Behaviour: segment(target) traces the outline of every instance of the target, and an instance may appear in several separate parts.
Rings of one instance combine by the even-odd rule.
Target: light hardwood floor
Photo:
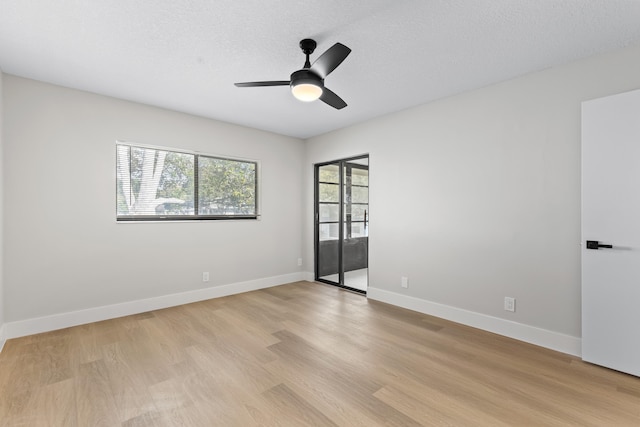
[[[640,426],[640,379],[584,363],[576,358],[375,301],[325,285],[301,282],[8,341],[0,357],[0,425],[7,426],[367,426],[632,426]]]

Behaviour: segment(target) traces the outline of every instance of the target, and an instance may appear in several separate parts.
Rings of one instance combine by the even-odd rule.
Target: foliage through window
[[[222,158],[205,155],[143,147],[118,143],[117,148],[117,220],[122,221],[149,220],[229,219],[239,218],[246,219],[257,219],[257,162]]]

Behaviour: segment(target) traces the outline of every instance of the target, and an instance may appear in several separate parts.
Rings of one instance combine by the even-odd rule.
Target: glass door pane
[[[317,256],[316,265],[318,278],[340,285],[340,256],[339,252],[340,230],[340,163],[319,166],[316,171],[317,193]]]
[[[343,188],[344,236],[342,247],[342,261],[344,273],[343,286],[362,291],[366,291],[368,280],[368,223],[369,219],[368,194],[368,158],[345,162],[342,167],[344,184]]]

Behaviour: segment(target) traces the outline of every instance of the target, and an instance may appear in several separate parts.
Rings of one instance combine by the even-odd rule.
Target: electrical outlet
[[[298,258],[297,260],[297,264],[298,266],[302,266],[303,262],[302,258]]]
[[[408,277],[402,276],[401,279],[401,287],[404,288],[408,288]]]
[[[205,282],[209,282],[209,272],[203,272],[202,275],[202,281]]]
[[[506,311],[515,312],[515,298],[509,297],[505,297],[504,300],[504,310]]]

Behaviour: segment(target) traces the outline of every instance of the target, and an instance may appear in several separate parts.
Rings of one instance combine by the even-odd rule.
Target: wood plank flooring
[[[0,426],[342,426],[640,426],[640,379],[584,363],[577,358],[374,301],[324,284],[301,282],[7,341],[0,358]]]

